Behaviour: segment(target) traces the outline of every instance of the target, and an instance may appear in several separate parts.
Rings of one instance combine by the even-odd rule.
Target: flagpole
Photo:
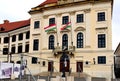
[[[57,42],[57,46],[59,46],[58,37],[58,33],[57,22],[55,22],[56,26],[56,32]]]

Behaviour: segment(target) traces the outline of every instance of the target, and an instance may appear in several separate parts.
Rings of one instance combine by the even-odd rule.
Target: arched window
[[[83,33],[78,33],[77,36],[77,48],[83,48]]]
[[[62,47],[63,49],[65,45],[66,46],[68,50],[68,35],[66,34],[64,34],[62,38]]]
[[[54,49],[54,37],[55,36],[51,35],[49,37],[49,49]]]

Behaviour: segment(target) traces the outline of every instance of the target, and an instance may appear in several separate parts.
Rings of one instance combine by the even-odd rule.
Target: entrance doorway
[[[70,62],[70,60],[67,54],[65,54],[61,56],[60,59],[60,71],[61,73],[64,69],[65,72],[69,72]]]
[[[77,62],[76,65],[76,72],[83,72],[83,62]]]
[[[50,72],[54,70],[53,65],[53,61],[49,62],[48,63],[48,71]]]

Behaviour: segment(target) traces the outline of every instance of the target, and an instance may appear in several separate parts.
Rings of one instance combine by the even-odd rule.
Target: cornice
[[[41,7],[41,6],[36,7],[31,9],[29,12],[31,14],[33,14],[45,11],[45,10],[49,10],[59,8],[67,7],[79,5],[82,5],[90,3],[91,4],[95,4],[104,2],[108,2],[112,1],[111,4],[113,7],[113,0],[101,0],[97,1],[91,0],[87,1],[89,0],[84,0],[86,1],[79,1],[71,3],[61,4],[56,4],[58,3],[54,4],[56,3],[52,4],[48,4]],[[88,10],[87,9],[87,11],[88,11]]]

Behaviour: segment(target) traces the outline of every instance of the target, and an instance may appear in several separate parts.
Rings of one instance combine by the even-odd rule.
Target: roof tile
[[[9,22],[8,20],[4,20],[4,23],[2,24],[0,24],[0,32],[6,32],[14,30],[25,26],[30,25],[30,19],[28,20],[19,21],[13,22]]]
[[[43,6],[47,4],[56,3],[57,3],[58,0],[47,0],[45,1],[38,6]]]

